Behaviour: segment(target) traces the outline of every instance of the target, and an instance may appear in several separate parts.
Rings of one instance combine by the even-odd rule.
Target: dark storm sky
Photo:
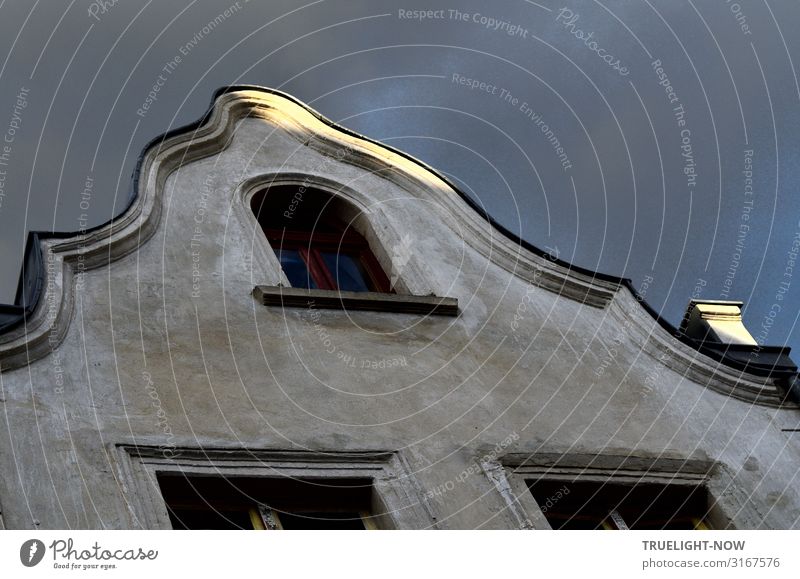
[[[413,154],[440,170],[481,202],[496,219],[531,242],[583,267],[632,278],[654,308],[676,324],[690,296],[746,301],[745,322],[761,343],[799,345],[800,269],[792,269],[800,240],[798,137],[800,130],[800,89],[794,65],[800,66],[800,4],[795,0],[693,0],[438,2],[341,1],[127,1],[25,1],[0,2],[0,134],[0,251],[3,268],[0,301],[12,301],[27,230],[76,230],[83,212],[91,225],[104,222],[125,208],[134,164],[144,144],[159,133],[197,119],[207,108],[214,89],[236,83],[260,84],[289,92],[338,123]],[[156,101],[144,112],[142,105],[161,74],[165,79]],[[88,210],[79,205],[86,178],[94,180]],[[178,55],[182,61],[166,74],[163,68]],[[430,11],[422,21],[412,11]],[[560,159],[553,138],[564,148]]]

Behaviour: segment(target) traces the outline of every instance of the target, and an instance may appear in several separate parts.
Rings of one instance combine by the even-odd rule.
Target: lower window
[[[583,481],[567,482],[556,480],[526,480],[529,489],[551,527],[558,530],[576,529],[589,530],[599,529],[614,530],[690,530],[711,528],[706,520],[709,507],[708,494],[704,486],[675,485],[650,483],[634,484]]]
[[[754,519],[760,515],[747,506],[748,498],[737,486],[726,466],[718,462],[662,454],[658,456],[547,452],[539,453],[507,453],[498,460],[482,462],[482,468],[505,504],[504,514],[510,526],[523,529],[590,530],[598,529],[667,530],[735,529],[737,525],[731,513]]]
[[[179,474],[158,474],[158,483],[165,502],[173,529],[244,529],[267,530],[327,530],[331,529],[360,530],[377,528],[371,510],[373,489],[371,479],[333,479],[317,480],[282,478],[201,476],[187,476]]]
[[[398,452],[377,450],[339,452],[240,448],[162,447],[120,444],[114,448],[121,486],[126,489],[130,518],[126,525],[130,528],[165,529],[409,529],[438,527],[438,521],[408,466]]]

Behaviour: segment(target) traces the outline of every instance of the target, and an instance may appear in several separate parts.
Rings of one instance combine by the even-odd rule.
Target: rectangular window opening
[[[547,479],[529,479],[525,482],[551,527],[557,530],[592,530],[596,529],[617,530],[696,530],[709,529],[709,495],[705,486],[697,485],[623,482],[610,480],[602,482],[588,481],[570,481]]]
[[[361,530],[377,528],[375,523],[379,519],[374,512],[375,499],[372,480],[368,478],[336,479],[315,479],[250,477],[196,476],[164,472],[158,473],[157,478],[173,529],[178,529],[325,530]]]

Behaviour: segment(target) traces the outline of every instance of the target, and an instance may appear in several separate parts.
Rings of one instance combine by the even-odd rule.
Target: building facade
[[[642,300],[646,287],[570,266],[504,232],[435,171],[408,156],[338,127],[287,95],[255,87],[221,89],[203,120],[151,142],[137,167],[132,204],[118,218],[93,230],[58,237],[31,235],[17,302],[2,309],[0,343],[0,507],[5,528],[403,528],[547,529],[552,528],[800,528],[800,419],[794,368],[786,349],[765,347],[748,340],[737,303],[694,303],[677,330],[653,314]]]

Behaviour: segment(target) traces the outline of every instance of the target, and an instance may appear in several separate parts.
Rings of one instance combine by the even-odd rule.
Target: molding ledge
[[[728,397],[751,403],[774,408],[782,407],[796,408],[797,404],[788,400],[786,391],[775,377],[761,376],[733,368],[702,353],[666,331],[658,322],[646,312],[629,292],[620,292],[609,308],[609,316],[616,319],[624,328],[630,342],[639,346],[641,350],[654,360],[688,380],[696,383]]]
[[[420,296],[371,292],[360,292],[297,288],[259,285],[254,288],[253,295],[262,305],[314,309],[358,310],[429,315],[458,316],[458,299],[452,297]]]

